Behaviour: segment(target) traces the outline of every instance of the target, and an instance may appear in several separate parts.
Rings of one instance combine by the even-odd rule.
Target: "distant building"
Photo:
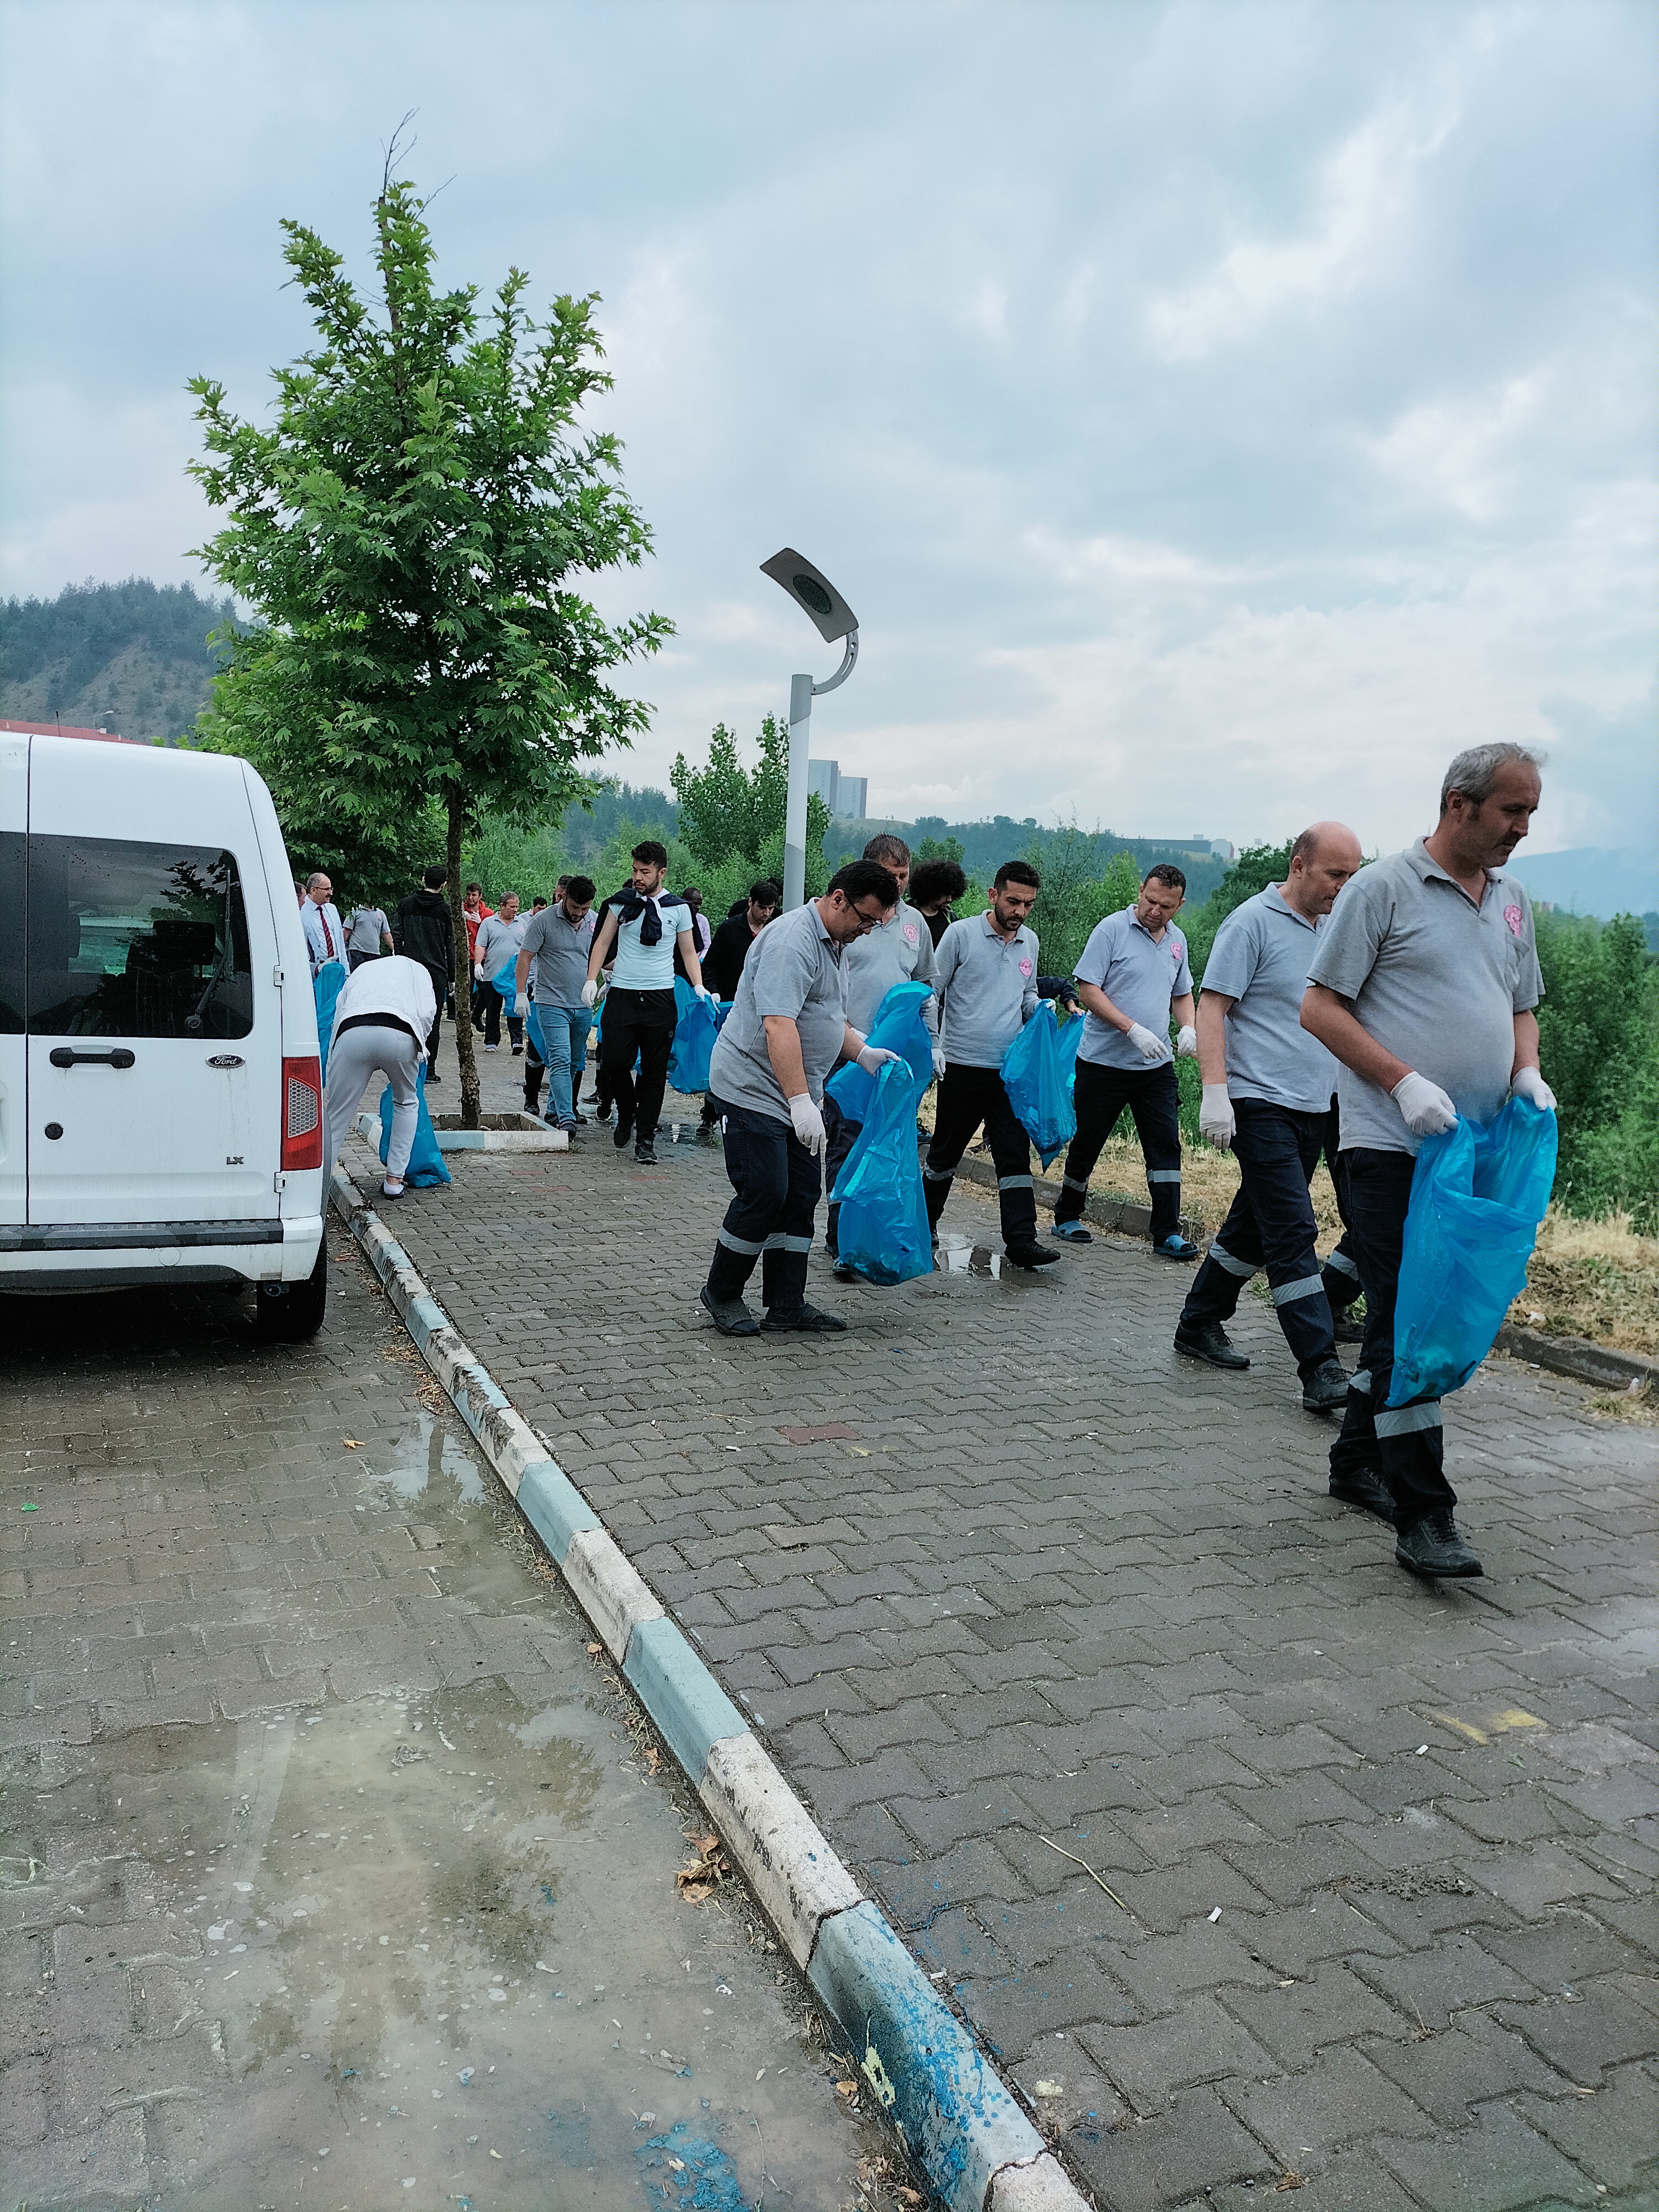
[[[809,760],[809,789],[823,798],[831,815],[860,821],[866,817],[867,778],[842,776],[836,760]]]
[[[1213,839],[1209,842],[1209,851],[1212,857],[1222,860],[1231,864],[1237,857],[1235,848],[1230,841],[1224,839]]]

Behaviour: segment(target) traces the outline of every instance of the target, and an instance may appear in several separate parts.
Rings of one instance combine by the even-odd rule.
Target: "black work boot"
[[[1335,1342],[1358,1345],[1363,1342],[1365,1331],[1364,1317],[1355,1317],[1351,1305],[1331,1309]]]
[[[1302,1404],[1304,1410],[1319,1414],[1340,1411],[1345,1407],[1348,1389],[1348,1376],[1333,1352],[1303,1374],[1302,1381]]]
[[[1458,1532],[1451,1508],[1440,1506],[1398,1534],[1395,1556],[1398,1563],[1425,1579],[1481,1577],[1484,1567]]]
[[[1395,1513],[1392,1495],[1376,1469],[1359,1465],[1340,1476],[1332,1474],[1328,1493],[1334,1500],[1354,1506],[1394,1525]]]
[[[1219,1321],[1179,1324],[1174,1340],[1174,1347],[1179,1352],[1224,1369],[1243,1370],[1251,1366],[1250,1358],[1237,1349]]]
[[[658,1158],[653,1139],[649,1137],[641,1136],[636,1143],[635,1148],[635,1157],[637,1164],[651,1166],[658,1165]]]
[[[1033,1240],[1028,1243],[1018,1243],[1006,1245],[1005,1255],[1010,1265],[1028,1271],[1043,1269],[1058,1263],[1060,1256],[1059,1253],[1045,1249]]]
[[[769,1308],[761,1326],[764,1333],[844,1333],[848,1324],[840,1317],[804,1303],[795,1308]]]

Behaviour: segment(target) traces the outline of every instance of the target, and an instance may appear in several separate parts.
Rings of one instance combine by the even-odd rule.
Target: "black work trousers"
[[[619,1129],[632,1122],[636,1142],[652,1139],[659,1120],[677,1020],[676,1000],[672,990],[643,991],[613,988],[605,1000],[600,1043],[600,1090],[617,1107]],[[639,1061],[637,1086],[633,1070],[636,1055]]]
[[[1082,1218],[1091,1174],[1107,1140],[1126,1106],[1132,1115],[1144,1154],[1152,1212],[1151,1236],[1155,1243],[1178,1233],[1182,1180],[1177,1080],[1171,1060],[1147,1069],[1130,1070],[1079,1060],[1074,1090],[1077,1129],[1062,1168],[1063,1191],[1054,1212],[1056,1225]]]
[[[1324,1157],[1334,1183],[1339,1212],[1343,1224],[1343,1235],[1324,1263],[1323,1285],[1333,1316],[1342,1313],[1361,1296],[1361,1285],[1348,1229],[1348,1213],[1340,1143],[1340,1113],[1337,1097],[1333,1095],[1326,1120],[1327,1132],[1324,1141]]]
[[[1391,1411],[1386,1406],[1394,1362],[1395,1310],[1414,1158],[1406,1152],[1355,1149],[1343,1152],[1349,1233],[1367,1305],[1359,1369],[1351,1379],[1340,1433],[1330,1453],[1334,1477],[1364,1468],[1380,1473],[1394,1500],[1396,1526],[1403,1533],[1435,1508],[1455,1506],[1455,1494],[1443,1474],[1443,1437],[1440,1401],[1431,1398]]]
[[[823,1103],[827,1139],[824,1165],[824,1188],[832,1192],[836,1177],[846,1163],[861,1132],[862,1124],[848,1119],[826,1090]],[[828,1207],[827,1243],[832,1254],[836,1251],[839,1206],[832,1200]]]
[[[427,1040],[428,1080],[436,1070],[436,1059],[443,1012],[451,983],[447,970],[428,965],[428,974],[433,984],[434,995],[434,1016]]]
[[[1316,1248],[1316,1223],[1309,1187],[1327,1139],[1327,1114],[1298,1111],[1261,1100],[1243,1098],[1233,1101],[1236,1130],[1232,1148],[1240,1167],[1241,1188],[1193,1283],[1180,1319],[1183,1328],[1231,1319],[1247,1281],[1264,1267],[1280,1328],[1304,1377],[1335,1351],[1333,1328]]]
[[[968,1146],[982,1124],[997,1175],[1000,1224],[1005,1246],[1011,1249],[1030,1246],[1036,1240],[1036,1210],[1028,1134],[1014,1113],[998,1069],[950,1063],[937,1087],[934,1130],[923,1167],[924,1196],[930,1226],[934,1231],[948,1199],[954,1173]]]
[[[735,1194],[723,1219],[708,1279],[708,1296],[717,1303],[739,1299],[758,1260],[761,1263],[763,1302],[770,1312],[798,1310],[804,1303],[815,1211],[821,1188],[820,1160],[795,1138],[792,1125],[748,1109],[724,1108],[724,1152],[726,1171]]]

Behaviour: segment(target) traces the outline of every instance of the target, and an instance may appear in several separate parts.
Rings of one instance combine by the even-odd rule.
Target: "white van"
[[[249,766],[232,757],[124,743],[0,732],[0,1291],[80,1291],[156,1284],[253,1284],[260,1331],[284,1341],[313,1336],[323,1320],[326,1291],[322,1096],[313,992],[287,854],[269,789]]]

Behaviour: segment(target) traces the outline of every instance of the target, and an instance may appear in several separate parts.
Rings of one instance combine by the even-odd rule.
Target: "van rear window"
[[[195,1039],[244,1038],[252,1028],[253,993],[246,911],[234,857],[227,851],[167,843],[34,836],[27,840],[25,988],[27,1031],[32,1036]]]

